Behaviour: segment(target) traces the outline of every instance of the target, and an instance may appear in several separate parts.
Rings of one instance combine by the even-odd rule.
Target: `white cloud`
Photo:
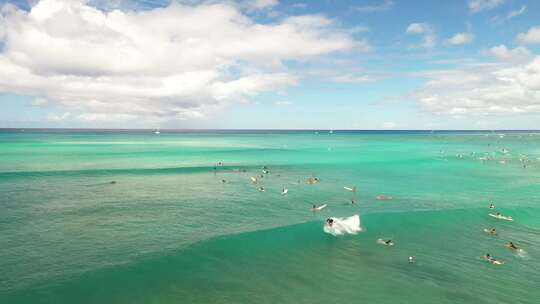
[[[509,49],[504,45],[499,45],[486,50],[481,51],[482,54],[492,56],[500,61],[511,62],[523,62],[527,61],[531,59],[532,55],[527,48],[523,47],[517,47],[513,49]]]
[[[519,10],[513,10],[508,13],[506,18],[509,19],[516,17],[525,13],[527,9],[527,6],[523,4]]]
[[[385,1],[380,4],[376,5],[353,6],[351,9],[358,12],[367,12],[365,13],[374,12],[378,12],[390,10],[393,6],[394,2],[390,0],[384,0]]]
[[[522,33],[518,34],[517,39],[519,43],[526,44],[536,44],[540,43],[540,26],[538,27],[531,27],[528,31],[527,33]]]
[[[35,106],[39,106],[44,105],[48,103],[47,99],[41,97],[37,97],[35,98],[31,101],[31,105]]]
[[[382,128],[385,129],[393,129],[398,125],[394,122],[389,121],[382,123]]]
[[[473,13],[477,13],[479,12],[493,9],[503,4],[505,0],[469,0],[468,3],[468,7],[470,12]]]
[[[71,115],[71,113],[67,112],[60,114],[52,114],[48,115],[48,121],[53,122],[62,122],[68,119]]]
[[[407,27],[406,32],[410,34],[420,34],[424,33],[431,32],[431,29],[429,25],[425,23],[412,23]]]
[[[246,2],[246,5],[248,9],[256,10],[260,9],[264,9],[273,7],[278,5],[280,1],[276,0],[251,0]]]
[[[445,42],[450,45],[457,45],[466,44],[471,42],[474,40],[474,36],[472,33],[468,32],[464,32],[462,33],[458,33],[456,34],[452,37],[446,40]]]
[[[376,79],[370,76],[366,75],[359,75],[361,76],[350,74],[341,74],[331,78],[332,80],[336,82],[349,83],[359,83],[375,81]]]
[[[421,44],[412,47],[419,47],[429,49],[433,48],[436,44],[437,37],[435,33],[429,24],[425,23],[412,23],[407,27],[406,32],[408,34],[419,34],[423,35],[423,40]]]
[[[292,104],[288,101],[276,101],[274,104],[277,106],[287,106]]]
[[[115,114],[95,113],[87,113],[83,114],[77,115],[76,119],[85,122],[121,122],[133,120],[137,118],[137,115],[127,114]]]
[[[419,104],[429,111],[440,114],[459,115],[484,115],[498,113],[502,114],[509,113],[540,113],[540,56],[524,64],[495,64],[473,65],[462,69],[425,72],[420,75],[429,79],[424,86],[413,94]]]
[[[293,5],[292,3],[292,8],[299,9],[304,9],[308,6],[307,5],[306,3],[294,3]]]
[[[177,120],[202,118],[233,102],[241,102],[263,91],[273,90],[296,84],[299,78],[286,69],[285,61],[306,59],[343,51],[367,51],[370,47],[366,40],[354,40],[347,29],[341,28],[330,19],[319,15],[308,15],[287,17],[268,24],[260,24],[241,12],[239,8],[226,2],[194,5],[174,4],[168,7],[144,11],[98,10],[83,0],[41,0],[28,12],[13,8],[2,12],[5,48],[0,53],[0,90],[25,95],[40,96],[72,113],[72,117],[89,122],[111,120]],[[259,2],[258,6],[269,6],[276,1]]]
[[[350,27],[349,31],[351,34],[362,33],[369,32],[369,27],[365,26],[355,26],[351,28]]]

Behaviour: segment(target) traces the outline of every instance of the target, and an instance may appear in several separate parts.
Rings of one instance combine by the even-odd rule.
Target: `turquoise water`
[[[0,132],[0,303],[318,303],[342,301],[373,303],[538,303],[540,294],[540,132],[325,132],[163,132],[158,136],[149,131],[4,131]],[[360,215],[364,232],[336,238],[322,231],[324,220],[330,216]],[[497,266],[480,259],[487,251],[506,264]],[[487,213],[498,212],[514,217],[514,223],[493,219]],[[252,185],[249,177],[262,175],[262,167],[267,165],[271,174],[263,174],[259,185]],[[387,247],[376,244],[377,238],[394,239],[395,246]],[[526,252],[518,254],[504,247],[510,240]],[[325,203],[329,206],[320,213],[312,213],[310,206]],[[355,205],[350,203],[354,195],[342,187],[358,187]],[[485,234],[483,229],[497,227],[498,237]],[[306,182],[313,175],[321,182],[311,185]],[[377,195],[391,196],[393,200],[376,200]],[[416,256],[417,264],[407,263],[410,255]],[[491,200],[497,207],[496,211],[486,208]],[[284,197],[280,193],[284,187],[290,190]],[[257,191],[261,184],[267,191]]]

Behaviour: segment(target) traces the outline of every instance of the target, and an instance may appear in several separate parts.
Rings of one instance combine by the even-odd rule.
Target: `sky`
[[[540,0],[464,0],[442,1],[420,0],[293,0],[208,0],[0,0],[0,127],[25,128],[102,128],[319,129],[540,129]]]

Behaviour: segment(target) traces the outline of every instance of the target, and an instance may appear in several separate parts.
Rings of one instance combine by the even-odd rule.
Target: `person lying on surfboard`
[[[511,249],[514,250],[519,250],[519,249],[514,243],[510,241],[506,246]]]
[[[484,259],[492,264],[503,264],[503,262],[501,262],[492,257],[489,253],[485,253],[487,254],[483,257]]]

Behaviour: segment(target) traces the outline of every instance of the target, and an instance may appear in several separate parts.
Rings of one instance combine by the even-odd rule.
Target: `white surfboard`
[[[379,238],[377,241],[378,244],[388,246],[393,246],[394,244],[393,242],[389,243],[389,244],[385,242],[385,240]]]
[[[490,213],[489,215],[492,217],[499,219],[510,221],[513,221],[513,218],[509,216],[507,216],[492,214]]]
[[[354,188],[346,187],[347,186],[343,187],[345,190],[351,191],[355,191],[355,189]]]
[[[312,211],[319,211],[327,207],[327,204],[324,204],[317,207],[313,208],[312,207]]]
[[[286,195],[288,193],[288,189],[283,189],[283,192],[282,190],[281,195]]]

